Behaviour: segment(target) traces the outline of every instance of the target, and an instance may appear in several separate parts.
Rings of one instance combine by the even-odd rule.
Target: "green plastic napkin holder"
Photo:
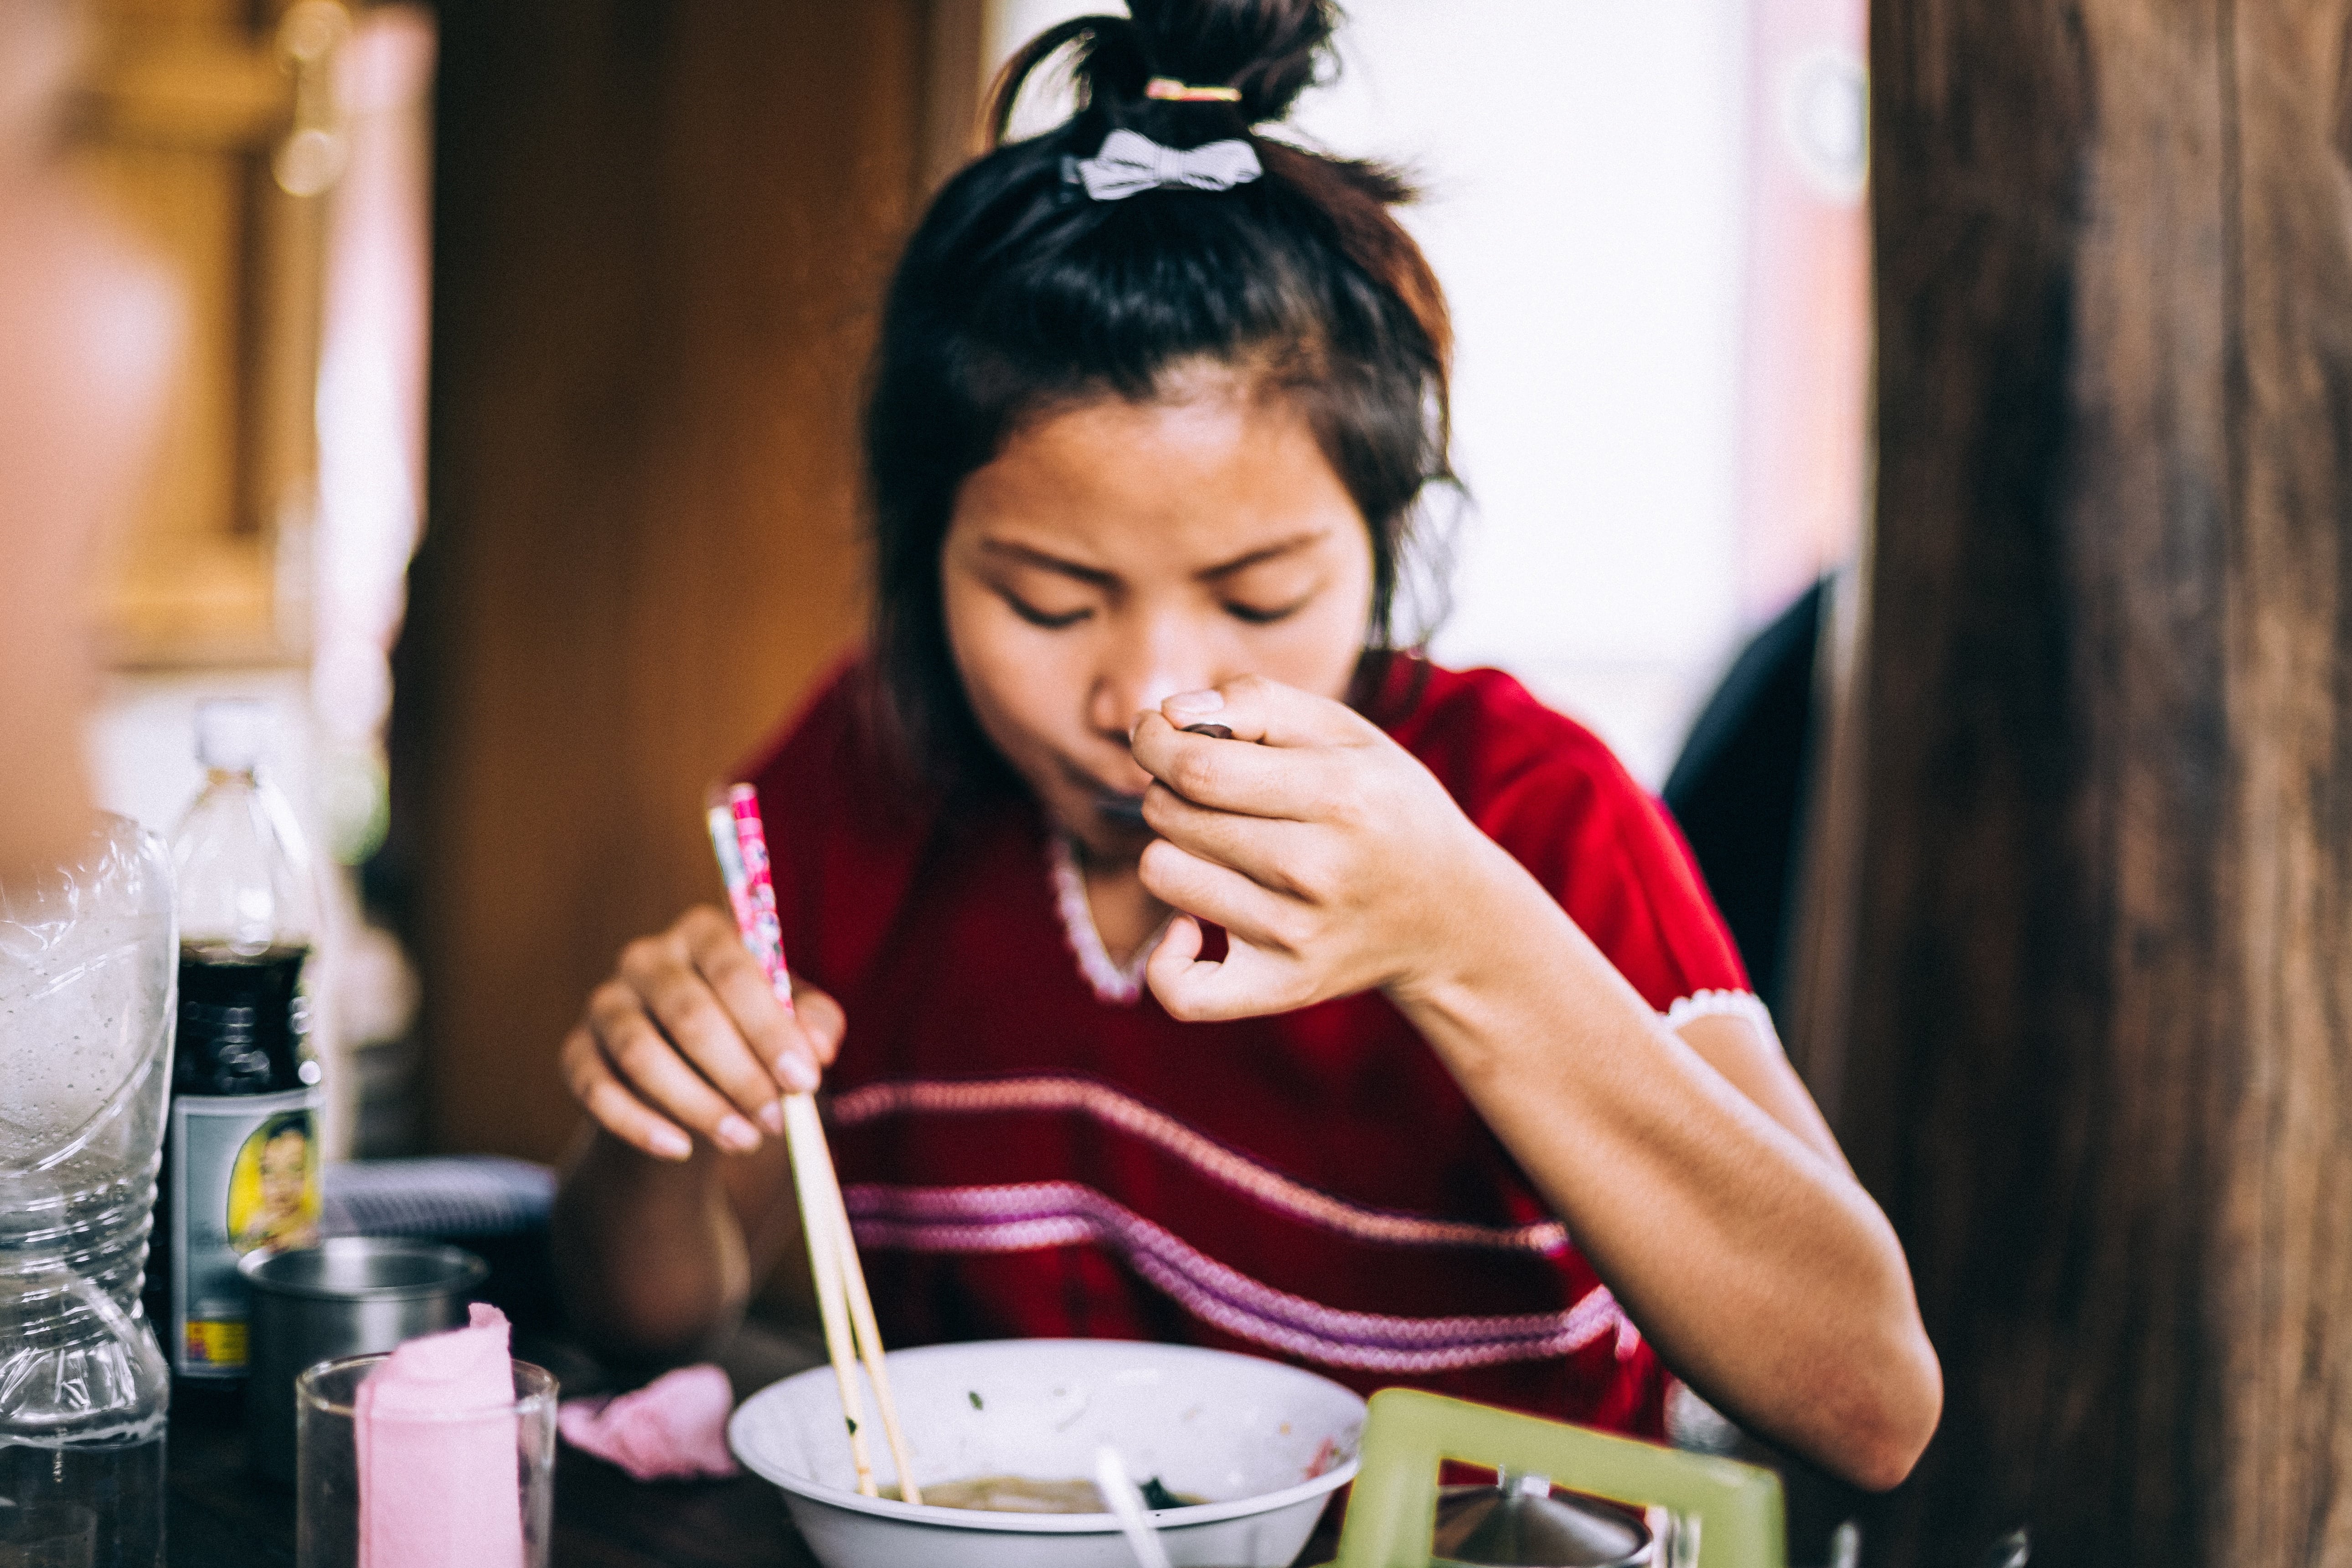
[[[1780,1478],[1764,1468],[1417,1391],[1391,1388],[1373,1394],[1334,1568],[1430,1568],[1441,1462],[1447,1459],[1543,1475],[1568,1489],[1640,1509],[1659,1505],[1677,1516],[1677,1530],[1696,1533],[1696,1555],[1675,1557],[1698,1568],[1785,1568],[1785,1527]]]

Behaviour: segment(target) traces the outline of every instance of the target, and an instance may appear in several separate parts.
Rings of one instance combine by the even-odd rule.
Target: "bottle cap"
[[[196,752],[199,763],[209,769],[231,772],[250,772],[256,765],[271,724],[268,706],[256,699],[210,699],[199,704],[196,712]]]

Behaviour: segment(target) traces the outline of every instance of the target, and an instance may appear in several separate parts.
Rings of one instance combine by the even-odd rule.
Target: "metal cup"
[[[248,1374],[246,1412],[249,1463],[264,1477],[291,1485],[297,1458],[295,1379],[304,1369],[324,1360],[390,1351],[407,1340],[463,1324],[467,1299],[488,1276],[488,1267],[478,1256],[452,1247],[403,1237],[331,1237],[311,1247],[248,1254],[239,1264],[250,1289]]]

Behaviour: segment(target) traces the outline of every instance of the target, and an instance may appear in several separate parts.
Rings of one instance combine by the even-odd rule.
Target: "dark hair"
[[[1412,194],[1393,170],[1312,153],[1255,134],[1254,127],[1280,119],[1316,76],[1339,14],[1330,0],[1131,0],[1132,17],[1081,16],[1041,34],[1009,61],[992,93],[992,147],[944,186],[910,239],[889,290],[866,421],[866,455],[876,547],[872,653],[886,730],[921,777],[966,786],[1003,778],[1003,768],[981,736],[947,646],[939,561],[960,484],[1040,408],[1102,395],[1147,400],[1172,364],[1202,357],[1236,366],[1296,400],[1369,527],[1374,567],[1368,652],[1390,648],[1391,613],[1424,488],[1448,471],[1450,327],[1442,294],[1424,258],[1389,209]],[[1245,137],[1263,163],[1264,176],[1221,192],[1157,189],[1114,202],[1089,199],[1066,167],[1121,128],[1175,148]],[[1013,105],[1031,74],[1065,49],[1072,51],[1076,111],[1041,137],[1005,143]],[[1239,101],[1152,100],[1144,90],[1153,77],[1238,89]]]
[[[307,1110],[277,1113],[265,1122],[259,1131],[258,1144],[265,1147],[278,1138],[290,1132],[304,1138],[307,1142],[313,1135],[312,1112]]]

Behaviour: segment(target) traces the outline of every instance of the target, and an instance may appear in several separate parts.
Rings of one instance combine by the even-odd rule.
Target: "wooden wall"
[[[855,425],[880,289],[942,141],[925,115],[936,7],[918,0],[508,0],[446,6],[439,101],[430,519],[399,668],[394,843],[387,864],[424,971],[435,1141],[442,1147],[556,1158],[577,1121],[553,1069],[558,1041],[623,942],[719,893],[698,815],[701,790],[758,742],[856,630],[861,615]]]
[[[2036,1563],[2273,1565],[2352,1563],[2352,5],[2281,0],[1887,0],[1872,16],[1879,475],[1864,699],[1866,790],[1841,1131],[1905,1238],[1949,1382],[1944,1426],[1918,1475],[1881,1509],[1866,1534],[1873,1563],[1973,1563],[1997,1531],[2027,1521]]]

